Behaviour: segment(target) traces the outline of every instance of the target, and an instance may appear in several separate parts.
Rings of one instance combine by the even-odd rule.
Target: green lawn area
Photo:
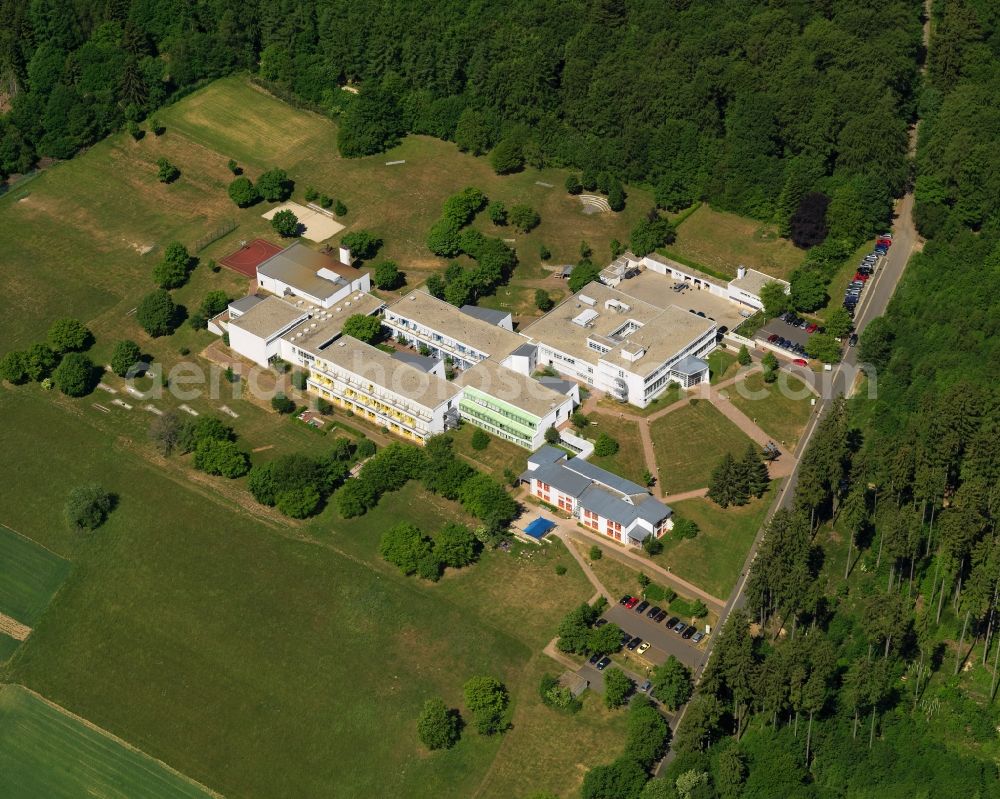
[[[55,706],[19,685],[0,685],[0,794],[11,797],[33,797],[140,796],[152,799],[181,799],[185,797],[211,797],[212,793],[161,763]]]
[[[640,432],[638,423],[626,418],[620,418],[609,413],[591,413],[588,417],[592,424],[583,430],[583,435],[587,438],[593,440],[603,431],[619,442],[619,451],[613,455],[600,457],[594,455],[589,458],[591,463],[645,486],[644,475],[647,467],[644,460]]]
[[[815,396],[801,380],[784,372],[780,373],[778,381],[772,384],[765,384],[761,372],[748,375],[745,380],[728,388],[727,393],[732,404],[757,423],[769,435],[793,448],[804,429],[812,410],[811,400]]]
[[[647,417],[664,409],[681,398],[682,390],[676,383],[670,383],[661,395],[649,403],[645,409],[621,403],[608,397],[601,398],[598,402],[598,407],[608,413],[614,414],[624,412],[634,416]]]
[[[708,401],[694,399],[686,406],[677,409],[654,421],[650,428],[657,460],[660,488],[664,494],[673,494],[708,486],[711,471],[726,452],[741,456],[751,440]]]
[[[772,488],[760,499],[756,499],[744,506],[723,509],[706,498],[679,501],[671,505],[676,515],[695,521],[701,530],[694,539],[678,539],[667,536],[663,537],[664,550],[653,559],[664,567],[669,566],[672,572],[707,591],[718,598],[725,600],[736,583],[747,554],[769,506],[777,483],[773,481]]]
[[[70,562],[0,524],[0,612],[28,626],[34,626],[69,572]]]
[[[710,383],[714,385],[734,376],[739,369],[739,365],[736,354],[722,349],[716,349],[709,355],[707,359],[710,369]]]
[[[490,235],[513,240],[524,269],[537,277],[547,274],[540,269],[539,249],[543,243],[552,253],[552,265],[577,261],[581,239],[588,241],[601,261],[610,257],[608,243],[614,238],[625,242],[633,225],[645,214],[653,201],[649,191],[630,186],[628,207],[619,214],[584,215],[579,199],[564,192],[565,170],[528,168],[514,175],[497,176],[486,158],[459,153],[454,144],[423,136],[409,136],[395,149],[368,158],[344,159],[337,154],[335,124],[322,116],[291,108],[238,76],[217,81],[158,114],[167,128],[217,153],[222,168],[231,156],[247,166],[251,177],[270,166],[282,166],[297,183],[296,200],[308,186],[344,201],[349,213],[340,220],[351,229],[373,229],[385,238],[384,256],[397,260],[410,275],[410,283],[422,279],[428,269],[443,267],[446,262],[433,256],[425,246],[427,232],[440,213],[444,198],[467,186],[475,186],[509,206],[526,202],[540,212],[541,224],[528,234],[515,233],[510,226],[499,228],[482,219],[475,224]],[[400,165],[386,166],[386,161],[406,161]]]
[[[733,214],[714,210],[704,203],[678,226],[676,240],[669,249],[717,272],[735,277],[737,267],[741,264],[779,278],[787,279],[793,270],[803,262],[805,254],[789,241],[779,237],[773,225]]]
[[[75,567],[33,633],[0,673],[0,680],[22,683],[226,796],[326,796],[332,783],[346,795],[411,796],[472,795],[487,773],[493,796],[525,783],[553,758],[561,764],[545,780],[564,796],[576,790],[583,775],[578,763],[596,761],[604,733],[619,729],[599,712],[575,716],[570,725],[588,747],[554,754],[540,743],[551,731],[551,711],[535,702],[539,651],[567,610],[590,596],[592,588],[561,544],[515,546],[511,553],[487,552],[477,566],[446,574],[438,585],[406,577],[374,555],[381,531],[405,517],[432,533],[447,519],[464,518],[454,504],[425,493],[416,483],[387,496],[368,515],[345,523],[331,507],[308,525],[272,524],[242,510],[226,490],[234,484],[212,479],[209,486],[144,461],[145,450],[103,429],[104,415],[86,413],[87,403],[48,402],[41,392],[2,389],[0,395],[7,448],[27,455],[0,463],[0,480],[18,500],[9,507],[11,525],[73,559]],[[483,739],[469,727],[454,750],[429,756],[417,744],[413,724],[425,698],[439,696],[460,709],[463,680],[480,673],[497,675],[511,690],[516,724],[503,739]],[[120,503],[106,525],[89,536],[70,535],[59,518],[67,487],[92,480],[121,495]],[[43,453],[35,431],[42,429],[61,445]],[[220,730],[240,730],[225,748],[216,746]],[[554,575],[558,563],[568,566],[566,575]]]
[[[520,475],[527,467],[528,450],[510,442],[491,435],[489,445],[483,450],[472,449],[471,440],[474,433],[479,428],[465,421],[459,428],[452,430],[449,434],[454,442],[454,451],[467,460],[472,465],[481,470],[489,473],[499,480],[504,481],[504,470],[509,469]]]

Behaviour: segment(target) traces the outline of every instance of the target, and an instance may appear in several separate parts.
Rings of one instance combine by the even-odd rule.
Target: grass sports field
[[[563,614],[593,591],[562,545],[515,547],[513,554],[489,553],[475,567],[446,575],[437,586],[403,576],[374,555],[381,531],[405,514],[430,532],[457,514],[455,507],[409,486],[360,519],[345,524],[330,510],[306,527],[275,525],[240,509],[229,497],[170,470],[147,464],[124,435],[109,435],[105,420],[18,390],[1,389],[0,410],[5,420],[0,439],[8,451],[36,452],[35,430],[43,428],[63,445],[43,456],[0,462],[0,477],[22,501],[12,508],[12,525],[74,560],[74,570],[30,638],[0,674],[0,679],[25,685],[226,796],[326,796],[334,779],[346,795],[451,796],[512,796],[551,762],[543,787],[568,796],[582,779],[582,765],[600,759],[606,734],[619,741],[621,721],[592,703],[570,719],[534,702],[540,672],[554,667],[538,653]],[[418,747],[413,726],[423,700],[436,695],[461,708],[461,683],[478,673],[496,674],[512,692],[515,726],[501,739],[485,739],[468,730],[454,750],[429,755]],[[121,495],[121,502],[106,526],[87,538],[68,534],[59,517],[66,487],[92,479]],[[548,745],[555,724],[581,746],[556,753]],[[240,730],[222,749],[216,744],[221,730]],[[569,571],[554,575],[559,562]]]
[[[0,612],[28,626],[33,626],[40,617],[69,571],[70,563],[52,552],[0,524]]]
[[[677,239],[669,249],[718,273],[735,277],[737,266],[741,264],[779,278],[788,279],[790,273],[804,261],[804,251],[797,249],[789,240],[779,238],[773,226],[750,219],[712,209],[707,204],[703,204],[677,227]]]
[[[45,797],[49,799],[72,799],[83,796],[140,796],[152,799],[191,799],[212,797],[212,793],[161,763],[56,706],[19,685],[0,685],[0,795],[11,797]]]
[[[654,421],[650,427],[659,473],[659,485],[663,494],[672,494],[704,487],[708,485],[712,470],[727,451],[738,457],[744,453],[750,439],[709,402],[693,400],[686,406],[679,408]]]

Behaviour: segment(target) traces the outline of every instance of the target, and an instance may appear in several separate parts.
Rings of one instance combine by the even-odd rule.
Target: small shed
[[[577,698],[589,688],[589,681],[575,672],[567,670],[560,676],[559,680],[560,684],[569,689],[573,697]]]

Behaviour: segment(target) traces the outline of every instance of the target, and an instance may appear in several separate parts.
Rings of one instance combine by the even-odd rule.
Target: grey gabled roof
[[[509,317],[511,313],[502,311],[471,305],[466,304],[462,306],[460,310],[465,314],[494,325],[499,325]]]
[[[541,466],[530,472],[531,477],[556,488],[564,494],[574,497],[580,497],[591,485],[591,480],[575,472],[568,469],[561,463],[554,463]]]
[[[652,526],[671,515],[672,509],[648,495],[637,505],[630,504],[602,486],[594,484],[577,498],[583,508],[590,510],[598,515],[616,522],[627,529],[638,519],[643,519]],[[637,540],[642,540],[650,535],[649,531],[642,529],[636,529],[629,536]]]
[[[590,480],[599,483],[625,495],[646,494],[648,493],[646,488],[579,458],[575,457],[566,464],[566,468],[578,473]]]
[[[440,362],[430,357],[412,353],[396,351],[391,357],[422,370],[429,373]]]
[[[686,375],[695,375],[709,369],[709,364],[703,359],[692,356],[687,356],[679,361],[671,367],[671,371]]]
[[[514,355],[524,357],[533,357],[537,351],[537,346],[529,343],[525,343],[517,347],[511,354]]]
[[[567,457],[567,453],[559,448],[546,444],[530,455],[528,459],[529,464],[537,466],[549,465]]]
[[[251,294],[229,303],[229,308],[235,310],[239,313],[245,313],[264,300],[264,298],[255,294]]]

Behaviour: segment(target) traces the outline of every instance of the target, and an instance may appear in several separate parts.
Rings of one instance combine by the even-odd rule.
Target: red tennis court
[[[256,267],[284,249],[263,239],[254,239],[236,251],[221,259],[219,263],[248,277],[256,278]]]

